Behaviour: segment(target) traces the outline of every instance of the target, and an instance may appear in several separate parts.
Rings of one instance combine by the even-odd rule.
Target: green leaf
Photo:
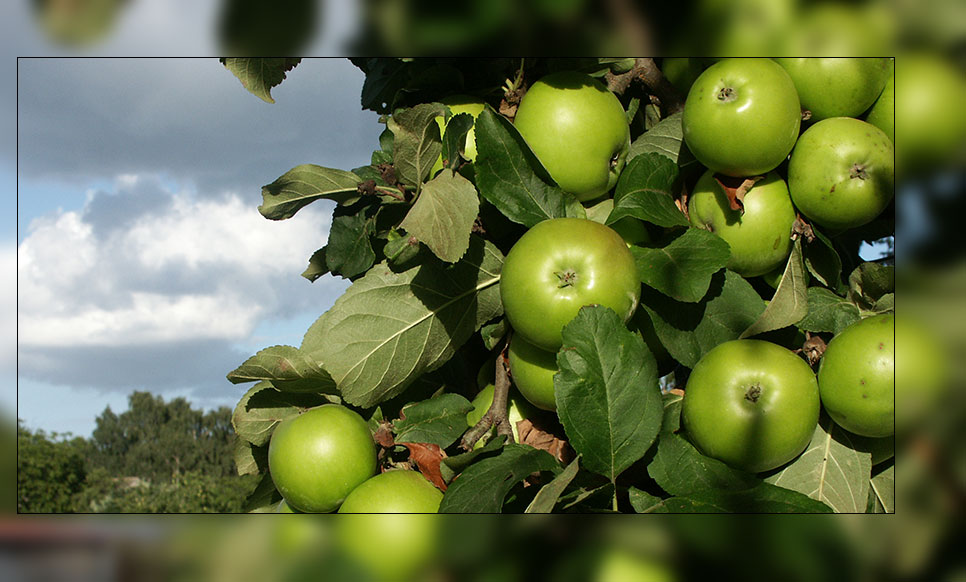
[[[658,441],[657,451],[647,468],[649,474],[665,492],[677,496],[686,496],[696,492],[711,490],[744,490],[756,486],[760,481],[752,474],[730,467],[722,462],[700,454],[693,445],[677,434],[662,431]]]
[[[489,352],[495,349],[501,340],[505,337],[507,325],[505,320],[501,318],[494,323],[485,325],[480,329],[481,336],[483,340],[484,346]]]
[[[757,319],[765,309],[764,302],[748,282],[733,272],[725,270],[713,276],[709,291],[699,303],[689,303],[676,301],[646,286],[642,287],[641,303],[650,316],[659,339],[674,359],[686,367],[693,368],[700,358],[718,344],[735,339]]]
[[[370,209],[353,207],[338,207],[334,212],[325,251],[326,266],[332,274],[351,279],[366,272],[374,264],[376,256],[371,243],[371,238],[375,232],[375,216],[370,214]]]
[[[798,327],[803,330],[813,332],[828,332],[837,334],[853,323],[859,321],[860,313],[857,307],[849,301],[824,288],[818,287],[810,287],[807,291],[808,312],[804,318],[798,323]]]
[[[656,362],[640,336],[628,330],[618,315],[609,308],[598,306],[581,308],[576,317],[562,329],[563,345],[557,356],[559,371],[554,378],[557,412],[572,447],[583,457],[583,467],[615,482],[620,474],[644,455],[660,430],[663,408],[656,373]]]
[[[255,489],[247,497],[242,507],[242,511],[265,513],[274,511],[272,506],[276,506],[283,498],[276,488],[270,474],[266,473],[259,482]]]
[[[465,147],[466,137],[469,131],[474,126],[474,117],[468,113],[460,113],[450,118],[445,127],[443,142],[442,154],[443,158],[446,162],[445,167],[455,169],[459,164],[461,157],[465,157]]]
[[[315,361],[296,347],[282,345],[269,347],[261,350],[227,375],[228,380],[234,384],[263,380],[272,381],[275,388],[281,391],[292,391],[337,394],[336,386],[330,375],[323,369],[321,362]]]
[[[688,228],[664,247],[655,248],[632,246],[631,250],[637,266],[640,279],[645,284],[676,300],[691,303],[701,301],[708,291],[714,274],[724,268],[730,257],[730,247],[722,238],[702,229]]]
[[[240,475],[259,474],[268,470],[268,446],[256,446],[249,442],[241,438],[236,438],[234,448],[234,458],[237,474]]]
[[[394,134],[393,151],[393,163],[399,180],[408,186],[417,187],[425,180],[442,151],[440,131],[435,118],[445,114],[445,107],[438,103],[422,103],[411,108],[396,111],[388,121],[387,126]]]
[[[841,275],[842,267],[841,258],[834,248],[832,242],[812,224],[812,230],[816,237],[804,247],[803,254],[806,267],[811,275],[820,282],[834,291],[838,291],[841,281]]]
[[[667,157],[671,162],[680,167],[696,163],[695,159],[686,146],[684,141],[682,124],[683,112],[679,112],[669,116],[636,139],[631,145],[627,157],[628,165],[634,159],[645,154],[654,153]]]
[[[893,462],[881,469],[877,471],[871,478],[870,491],[870,497],[875,499],[875,511],[883,513],[895,513],[895,466]]]
[[[482,459],[466,468],[450,485],[445,494],[439,508],[439,513],[500,513],[504,500],[513,487],[534,472],[543,471],[554,471],[559,469],[559,463],[548,452],[525,445],[508,444],[496,455]]]
[[[425,184],[415,203],[399,226],[425,244],[438,257],[447,262],[453,263],[459,260],[468,248],[471,231],[479,210],[479,200],[476,190],[470,181],[451,170],[443,169],[438,176]]]
[[[772,299],[759,318],[742,333],[739,338],[746,338],[770,331],[780,329],[797,323],[809,313],[808,299],[807,278],[803,261],[801,239],[797,239],[794,243],[793,248],[787,262],[783,275]]]
[[[480,114],[475,123],[475,136],[478,153],[475,165],[476,183],[480,193],[510,220],[528,227],[550,218],[585,216],[582,205],[570,194],[564,192],[556,186],[517,130],[511,123],[488,106]]]
[[[663,499],[631,486],[628,491],[630,504],[636,513],[650,513],[655,511],[663,503]]]
[[[668,227],[689,225],[688,220],[675,203],[673,187],[678,175],[678,167],[664,156],[654,153],[650,153],[637,157],[628,163],[622,172],[615,189],[614,200],[614,208],[606,222],[609,225],[629,216],[660,226]]]
[[[866,262],[859,265],[849,276],[849,299],[861,309],[874,310],[876,303],[884,296],[895,291],[895,267],[881,265],[871,262]]]
[[[301,275],[303,277],[312,282],[330,272],[326,264],[326,250],[324,247],[314,252],[308,261],[308,265]]]
[[[506,442],[507,437],[503,435],[496,435],[484,443],[482,447],[463,453],[444,458],[440,466],[440,471],[442,476],[447,483],[451,481],[461,472],[476,461],[479,458],[490,456],[490,454],[501,450]]]
[[[673,496],[650,508],[650,512],[694,512],[777,513],[828,512],[830,508],[797,492],[763,482],[754,475],[732,468],[717,460],[703,455],[681,436],[668,432],[662,432],[658,440],[657,452],[648,466],[648,472],[662,488]]]
[[[278,391],[270,382],[263,381],[250,388],[236,406],[232,416],[232,424],[238,436],[256,446],[267,445],[276,426],[281,422],[309,409],[330,402],[324,397],[316,394]]]
[[[664,409],[661,432],[676,432],[680,430],[681,420],[681,414],[683,406],[683,395],[670,393],[662,394],[662,398]]]
[[[871,453],[859,451],[850,434],[833,422],[830,418],[823,414],[816,428],[810,443],[804,452],[790,464],[765,478],[766,482],[797,491],[827,504],[837,512],[850,513],[861,513],[865,511],[869,493],[871,466]]]
[[[360,407],[369,407],[399,394],[417,378],[441,365],[484,324],[503,313],[498,287],[503,256],[494,245],[472,236],[469,251],[458,263],[450,266],[434,260],[400,273],[393,272],[385,263],[378,265],[356,281],[310,328],[303,339],[302,349],[325,363],[345,400]]]
[[[578,456],[558,475],[552,480],[541,488],[526,509],[524,513],[551,513],[561,495],[577,474],[579,467],[579,463],[580,457]]]
[[[712,490],[693,493],[687,496],[673,497],[662,501],[650,510],[655,513],[832,513],[827,505],[796,492],[762,483],[752,488],[738,491],[718,491]]]
[[[273,220],[281,220],[290,218],[306,205],[320,199],[329,199],[341,204],[350,204],[359,199],[358,185],[362,180],[354,173],[336,169],[322,167],[314,164],[303,164],[293,168],[271,183],[262,187],[263,204],[258,207],[259,212],[266,218]]]
[[[896,310],[895,309],[895,293],[884,293],[875,303],[872,310],[876,313],[882,313]]]
[[[395,421],[393,425],[396,443],[406,442],[431,443],[444,448],[448,447],[466,431],[467,425],[466,415],[473,409],[473,405],[460,394],[444,393],[432,398],[403,407],[400,420]]]
[[[397,95],[406,85],[409,79],[409,63],[397,58],[358,58],[351,61],[366,73],[361,93],[361,103],[362,107],[380,114],[390,113],[395,107]]]
[[[230,72],[236,76],[245,88],[254,95],[269,103],[275,103],[270,93],[271,89],[279,84],[285,79],[287,72],[291,70],[298,65],[301,58],[223,58],[219,60]]]

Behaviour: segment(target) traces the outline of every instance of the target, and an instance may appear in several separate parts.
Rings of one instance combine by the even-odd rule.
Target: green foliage
[[[313,254],[303,275],[312,282],[327,273],[348,279],[352,285],[306,332],[300,346],[273,346],[260,351],[227,375],[231,383],[256,383],[241,399],[232,417],[238,440],[222,458],[234,461],[238,473],[259,482],[243,506],[245,510],[272,511],[280,497],[267,473],[266,448],[277,422],[325,402],[341,402],[361,412],[379,444],[382,468],[416,468],[445,491],[440,511],[457,512],[780,512],[891,511],[894,506],[894,462],[876,458],[873,446],[822,419],[805,453],[769,474],[747,474],[701,454],[682,429],[680,392],[690,368],[718,344],[744,337],[763,338],[793,350],[826,341],[859,318],[894,309],[895,269],[863,261],[857,254],[861,240],[878,240],[894,233],[894,220],[886,216],[859,230],[827,234],[804,223],[795,226],[795,241],[776,288],[728,270],[731,248],[715,233],[689,226],[686,197],[704,170],[685,145],[681,113],[665,110],[639,74],[619,96],[632,135],[627,162],[611,194],[585,204],[560,189],[512,122],[518,102],[527,85],[553,71],[576,70],[607,80],[640,62],[624,59],[509,59],[361,58],[351,60],[367,75],[361,91],[361,108],[377,112],[384,128],[367,163],[349,171],[302,163],[263,188],[262,215],[273,220],[286,219],[317,199],[335,202],[327,245]],[[566,328],[554,383],[557,412],[533,412],[517,427],[521,444],[501,434],[468,451],[461,447],[469,401],[475,396],[475,371],[501,353],[513,331],[503,316],[500,289],[504,256],[526,230],[549,218],[581,217],[618,228],[631,224],[646,231],[630,246],[642,290],[638,309],[652,322],[654,338],[628,330],[614,313],[602,307],[584,308]],[[441,102],[458,93],[487,102],[479,116],[454,115],[441,134],[437,118],[447,113]],[[653,345],[666,349],[675,372],[659,381]],[[477,150],[475,162],[458,154],[472,126]],[[278,72],[260,82],[274,87]],[[433,171],[442,153],[445,167]]]
[[[18,453],[17,508],[20,512],[64,513],[68,512],[151,513],[217,513],[242,511],[244,501],[259,479],[255,476],[237,476],[233,452],[238,441],[231,424],[231,411],[224,407],[207,412],[192,409],[185,399],[177,398],[167,402],[146,392],[133,392],[129,398],[129,410],[117,415],[108,408],[98,417],[92,439],[66,437],[28,429],[18,422],[17,449]]]
[[[89,452],[89,444],[81,438],[63,438],[56,433],[49,435],[42,430],[32,431],[23,426],[18,418],[17,433],[17,511],[27,513],[59,513],[72,511],[74,497],[81,493],[87,473],[85,460]]]

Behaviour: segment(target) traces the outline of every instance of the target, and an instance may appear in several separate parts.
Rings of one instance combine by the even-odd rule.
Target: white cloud
[[[326,242],[330,208],[306,208],[289,221],[268,221],[235,194],[216,199],[196,197],[189,192],[169,192],[154,178],[119,177],[114,192],[95,194],[80,212],[62,212],[35,220],[17,251],[19,348],[33,353],[24,362],[45,361],[36,357],[44,349],[148,346],[155,343],[234,342],[245,340],[261,320],[319,303],[319,292],[328,284],[331,301],[340,291],[340,283],[329,280],[310,285],[299,276],[312,252]],[[146,192],[152,196],[149,204],[130,203]],[[159,206],[158,196],[168,198]]]

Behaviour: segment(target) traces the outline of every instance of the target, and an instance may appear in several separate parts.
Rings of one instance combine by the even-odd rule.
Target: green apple
[[[803,215],[818,224],[834,231],[840,231],[861,226],[873,220],[886,208],[894,194],[895,166],[893,144],[887,135],[870,123],[847,117],[837,117],[820,121],[804,132],[795,146],[788,167],[788,184],[793,203]]]
[[[702,164],[716,173],[739,177],[757,176],[771,171],[783,162],[798,138],[801,121],[801,109],[793,81],[781,66],[769,59],[737,58],[722,60],[705,70],[693,84],[686,100],[682,121],[684,139],[689,149]]]
[[[791,231],[796,215],[786,184],[776,172],[770,172],[755,184],[743,197],[743,211],[732,209],[728,198],[721,186],[709,169],[696,183],[688,201],[689,219],[693,226],[709,230],[727,242],[731,249],[731,256],[726,267],[747,278],[766,274],[784,263],[792,249]]]
[[[891,72],[886,84],[878,98],[869,110],[865,120],[879,128],[895,143],[895,86],[894,61],[890,61],[890,66]]]
[[[588,201],[601,197],[613,188],[623,168],[630,145],[630,130],[624,109],[617,97],[591,76],[575,72],[561,72],[548,75],[533,84],[522,99],[513,123],[547,171],[560,188],[575,195],[579,201]]]
[[[889,77],[890,58],[857,58],[831,57],[827,58],[781,58],[775,59],[789,74],[794,82],[802,107],[810,111],[812,121],[842,116],[857,117],[869,109],[880,95]]]

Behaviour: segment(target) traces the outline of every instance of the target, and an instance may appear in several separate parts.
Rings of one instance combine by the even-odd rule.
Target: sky
[[[298,345],[306,329],[347,287],[346,281],[328,276],[311,284],[300,275],[312,253],[326,243],[332,203],[316,202],[286,221],[267,221],[257,211],[261,188],[295,165],[308,162],[347,170],[367,163],[383,128],[375,114],[358,106],[364,75],[345,59],[305,59],[272,94],[277,102],[269,105],[249,93],[218,61],[211,33],[213,11],[194,2],[133,0],[115,36],[89,52],[66,51],[48,43],[34,28],[25,1],[8,8],[0,28],[3,74],[18,83],[2,90],[4,135],[11,136],[0,145],[0,176],[8,209],[16,204],[16,219],[0,222],[0,265],[8,275],[0,291],[2,338],[0,349],[0,409],[16,412],[29,428],[88,437],[105,406],[122,412],[132,391],[145,389],[168,399],[184,395],[198,408],[233,407],[247,387],[230,385],[224,376],[260,348],[278,344]],[[313,54],[334,53],[343,32],[327,23]],[[201,58],[103,58],[97,55],[205,55]],[[176,23],[195,22],[198,30],[178,30],[184,44],[170,46]],[[333,2],[328,10],[342,10],[345,3]]]

